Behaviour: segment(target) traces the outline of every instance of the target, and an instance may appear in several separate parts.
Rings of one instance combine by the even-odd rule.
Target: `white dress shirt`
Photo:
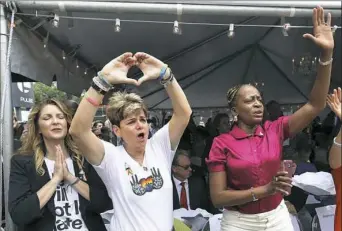
[[[176,178],[173,175],[173,180],[177,190],[179,201],[180,204],[181,195],[181,191],[182,187],[181,184],[182,182]],[[188,179],[184,180],[186,181],[182,181],[185,183],[184,185],[186,193],[188,207],[189,211],[191,209],[190,204],[189,192],[189,188]]]

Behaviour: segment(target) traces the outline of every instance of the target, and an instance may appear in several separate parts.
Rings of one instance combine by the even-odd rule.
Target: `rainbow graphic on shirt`
[[[145,193],[162,188],[164,182],[161,174],[159,168],[154,168],[154,167],[150,169],[151,173],[151,175],[145,178],[141,178],[139,179],[138,175],[133,173],[132,169],[125,163],[125,170],[129,177],[131,175],[131,179],[130,183],[132,188],[133,193],[139,196],[143,196]]]

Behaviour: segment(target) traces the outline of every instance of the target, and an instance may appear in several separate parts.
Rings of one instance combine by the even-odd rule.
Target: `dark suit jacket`
[[[188,178],[189,190],[189,194],[190,206],[192,210],[199,208],[203,209],[209,212],[209,198],[208,189],[206,185],[205,180],[203,177],[192,176]],[[173,191],[173,209],[175,210],[180,208],[180,202],[176,186],[175,186],[173,178],[172,177]]]
[[[17,154],[12,157],[11,162],[11,166],[9,188],[9,211],[13,222],[18,226],[18,231],[50,231],[54,230],[55,220],[55,215],[54,194],[45,206],[41,210],[39,204],[39,200],[36,192],[44,186],[50,179],[47,167],[44,161],[43,168],[45,169],[45,173],[42,177],[36,173],[33,156],[31,155],[21,155]],[[102,181],[94,169],[89,163],[85,162],[83,168],[87,181],[85,182],[89,185],[90,195],[90,201],[87,200],[79,195],[80,211],[83,219],[89,231],[105,231],[106,229],[101,216],[100,213],[112,209],[112,202]],[[75,176],[80,178],[80,171],[75,161],[74,162]]]

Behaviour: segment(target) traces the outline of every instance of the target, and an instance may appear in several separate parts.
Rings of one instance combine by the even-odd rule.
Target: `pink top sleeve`
[[[223,147],[222,142],[219,138],[215,138],[212,145],[209,155],[209,157],[206,162],[207,162],[208,168],[210,172],[218,172],[225,171],[226,169],[226,155],[223,150]]]
[[[276,120],[272,122],[268,121],[265,122],[265,126],[266,130],[272,130],[279,134],[279,138],[284,141],[290,138],[289,124],[289,120],[290,116],[284,116],[280,117]]]
[[[289,122],[289,120],[290,116],[284,116],[279,118],[281,122],[282,131],[283,135],[283,139],[285,140],[289,138],[290,138]]]

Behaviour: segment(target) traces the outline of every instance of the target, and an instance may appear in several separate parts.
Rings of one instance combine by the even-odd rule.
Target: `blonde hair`
[[[117,126],[119,127],[122,120],[135,113],[141,110],[143,110],[143,111],[146,117],[147,115],[147,109],[144,103],[142,98],[138,95],[134,93],[120,92],[115,92],[111,98],[110,97],[106,112],[107,117],[112,124]]]
[[[27,125],[27,133],[23,139],[22,146],[18,151],[18,154],[29,155],[34,155],[35,168],[37,173],[42,176],[46,173],[43,167],[44,159],[46,151],[46,147],[42,136],[39,132],[39,127],[38,122],[40,115],[41,110],[48,105],[53,105],[59,108],[63,113],[65,117],[67,124],[67,129],[69,129],[72,119],[72,113],[70,109],[66,107],[66,105],[59,101],[54,99],[48,99],[38,104],[34,105],[29,115]],[[70,151],[70,157],[76,161],[79,169],[82,169],[84,161],[83,157],[79,154],[81,153],[72,139],[68,132],[64,140],[66,148]]]

